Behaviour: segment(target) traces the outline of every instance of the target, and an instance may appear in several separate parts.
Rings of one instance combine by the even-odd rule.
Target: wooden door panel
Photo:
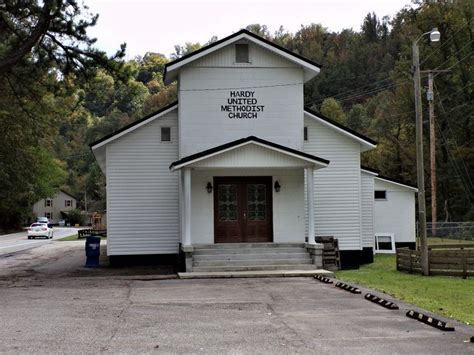
[[[271,242],[273,238],[272,203],[271,177],[214,177],[214,219],[215,243],[265,242]]]
[[[272,203],[271,178],[259,177],[248,181],[246,185],[246,198],[245,205],[247,209],[246,214],[244,238],[246,242],[272,242]]]
[[[242,187],[240,182],[216,178],[214,184],[215,188],[214,199],[214,211],[215,243],[229,243],[233,242],[237,243],[243,241],[242,215],[242,208],[241,197]]]

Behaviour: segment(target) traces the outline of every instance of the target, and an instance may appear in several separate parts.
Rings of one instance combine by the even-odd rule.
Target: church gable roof
[[[176,79],[179,71],[182,67],[208,55],[229,45],[242,40],[252,43],[268,50],[276,55],[283,57],[289,61],[302,67],[304,71],[305,81],[308,81],[319,73],[321,66],[318,64],[298,54],[292,52],[285,48],[278,45],[247,30],[243,29],[234,34],[212,43],[180,58],[166,64],[164,72],[164,80],[165,84],[169,84]]]

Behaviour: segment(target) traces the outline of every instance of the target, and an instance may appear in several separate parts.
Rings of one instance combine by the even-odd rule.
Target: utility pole
[[[419,51],[418,42],[424,36],[429,34],[431,42],[438,42],[440,39],[440,33],[435,27],[431,31],[424,33],[414,41],[412,47],[414,78],[415,101],[416,123],[416,151],[417,171],[418,193],[419,232],[420,246],[420,258],[422,274],[425,276],[429,276],[429,260],[426,227],[426,212],[425,195],[424,172],[423,149],[423,130],[422,109],[420,75]]]
[[[433,73],[443,73],[450,72],[450,70],[429,70],[425,71],[421,71],[421,73],[428,73],[428,83],[427,100],[429,104],[429,123],[430,145],[430,167],[431,189],[431,206],[432,224],[431,235],[436,236],[437,213],[437,184],[436,161],[436,142],[435,119],[434,106]]]
[[[416,145],[417,167],[418,202],[419,226],[420,254],[422,275],[429,276],[429,269],[428,250],[426,228],[426,214],[425,195],[424,172],[423,149],[423,130],[422,109],[420,75],[419,52],[417,41],[415,41],[412,48],[413,54],[414,83],[415,99],[416,125]]]
[[[432,219],[431,235],[434,236],[436,235],[437,212],[437,195],[436,188],[437,184],[436,167],[436,144],[435,125],[434,102],[433,79],[433,73],[431,70],[428,74],[428,85],[427,100],[429,104],[429,124],[430,146],[430,167],[431,189],[431,221]]]

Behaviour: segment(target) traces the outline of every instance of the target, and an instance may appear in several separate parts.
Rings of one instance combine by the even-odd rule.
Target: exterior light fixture
[[[441,34],[440,33],[436,27],[435,28],[434,27],[430,33],[430,41],[432,42],[436,42],[440,41]]]
[[[213,187],[211,183],[212,182],[208,182],[206,186],[206,189],[208,193],[211,193],[213,189]]]
[[[278,181],[275,181],[274,186],[275,192],[279,192],[281,188],[281,186]]]

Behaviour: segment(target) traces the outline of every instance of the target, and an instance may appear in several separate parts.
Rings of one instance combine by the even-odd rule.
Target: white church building
[[[343,268],[357,267],[360,263],[372,262],[374,252],[393,252],[396,245],[413,246],[415,242],[415,187],[379,175],[376,171],[361,167],[361,153],[376,148],[377,142],[304,107],[303,85],[320,73],[320,65],[245,30],[240,31],[167,64],[164,75],[165,84],[178,81],[178,101],[91,144],[91,148],[106,178],[108,229],[107,254],[111,256],[185,254],[187,271],[309,269],[321,267],[321,245],[314,240],[318,236],[332,236],[338,240]]]

